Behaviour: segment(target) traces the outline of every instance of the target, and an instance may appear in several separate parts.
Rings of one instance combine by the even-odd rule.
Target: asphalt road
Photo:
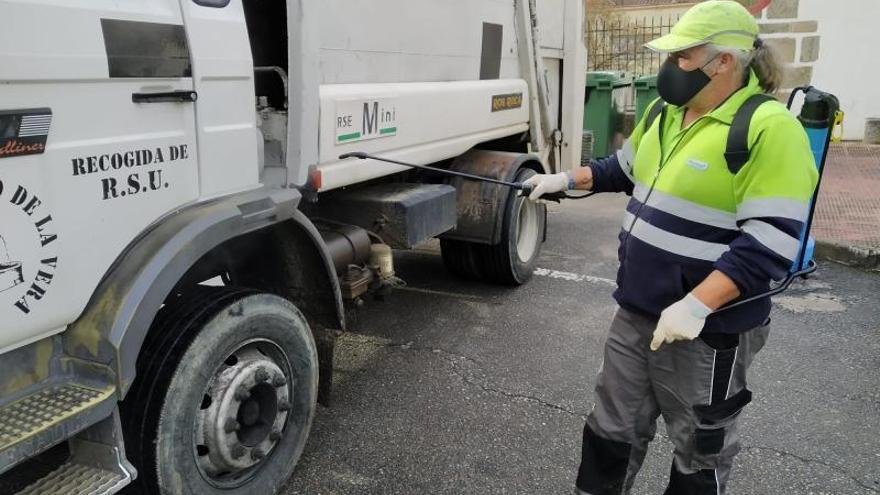
[[[592,404],[592,391],[607,327],[614,311],[613,293],[618,229],[625,197],[603,196],[551,207],[550,229],[536,275],[526,286],[510,289],[457,280],[445,272],[436,242],[415,251],[397,253],[397,271],[409,284],[382,302],[370,301],[352,320],[337,349],[332,407],[319,407],[306,450],[283,495],[452,494],[570,494],[579,457],[583,421]],[[777,298],[770,338],[751,369],[750,386],[755,398],[740,417],[744,448],[734,468],[728,494],[822,494],[865,495],[880,493],[880,276],[822,262],[817,276]],[[661,426],[633,491],[635,495],[663,493],[673,450]],[[28,484],[27,476],[50,471],[64,456],[50,452],[27,465],[23,476],[0,476],[0,494]]]
[[[336,381],[331,408],[319,407],[309,443],[285,494],[403,494],[436,493],[475,494],[570,494],[578,462],[583,421],[592,404],[592,391],[607,327],[615,308],[611,296],[616,265],[616,236],[625,199],[621,197],[602,196],[551,208],[549,233],[535,278],[522,288],[508,289],[457,280],[445,272],[436,243],[412,252],[398,252],[397,271],[409,284],[382,302],[368,302],[339,343],[335,365]],[[750,384],[755,398],[741,417],[744,449],[736,461],[729,494],[880,494],[880,276],[823,262],[817,276],[777,298],[770,339],[751,369]],[[633,491],[637,494],[661,494],[664,489],[673,447],[666,439],[662,425]]]

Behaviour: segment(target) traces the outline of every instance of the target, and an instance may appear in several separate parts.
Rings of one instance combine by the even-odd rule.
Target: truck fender
[[[271,190],[259,189],[189,206],[167,215],[148,228],[122,252],[102,279],[81,316],[67,328],[64,349],[69,356],[107,364],[117,373],[118,389],[121,399],[134,380],[138,355],[155,316],[170,293],[197,262],[221,244],[252,233],[291,221],[307,238],[306,242],[311,243],[324,263],[321,269],[326,274],[336,307],[336,324],[344,328],[344,315],[341,294],[333,263],[316,228],[297,208],[302,195],[294,189]]]
[[[504,186],[457,177],[446,180],[457,190],[457,227],[439,237],[446,239],[493,245],[498,244],[501,240],[504,213],[510,188]],[[456,158],[449,167],[452,170],[509,182],[513,181],[520,168],[530,168],[540,173],[545,173],[545,168],[538,157],[530,154],[473,149]]]

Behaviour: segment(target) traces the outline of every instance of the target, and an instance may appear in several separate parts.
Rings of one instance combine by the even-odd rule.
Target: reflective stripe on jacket
[[[647,130],[643,118],[618,154],[592,162],[595,191],[625,192],[631,195],[620,236],[618,286],[614,296],[621,306],[655,316],[703,281],[716,268],[734,280],[744,298],[767,289],[771,280],[784,279],[797,255],[800,235],[818,177],[806,133],[792,114],[779,102],[761,104],[751,120],[748,139],[751,159],[735,175],[729,171],[724,155],[728,130],[737,110],[750,95],[761,92],[756,76],[751,73],[747,84],[712,111],[682,128],[685,108],[667,105],[665,119],[657,118]],[[708,318],[705,331],[739,333],[764,323],[770,311],[770,300],[763,299]]]

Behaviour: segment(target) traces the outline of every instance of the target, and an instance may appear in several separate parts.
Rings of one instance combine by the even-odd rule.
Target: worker
[[[713,315],[725,304],[767,291],[771,281],[786,277],[798,253],[799,235],[807,218],[809,201],[818,179],[805,130],[780,102],[770,101],[757,106],[747,125],[748,159],[737,171],[730,168],[725,153],[733,118],[752,95],[777,91],[782,76],[772,51],[760,38],[755,17],[736,1],[709,0],[693,6],[667,34],[646,44],[649,49],[668,55],[658,74],[657,88],[662,100],[652,104],[619,152],[568,172],[538,175],[526,181],[535,186],[530,198],[537,201],[542,194],[574,189],[631,194],[624,216],[615,297],[618,307],[610,326],[595,389],[595,405],[586,419],[576,493],[599,495],[629,493],[656,429],[656,419],[662,414],[674,450],[666,494],[724,494],[734,458],[740,448],[737,417],[753,396],[746,385],[746,371],[768,337],[770,302],[767,297]]]

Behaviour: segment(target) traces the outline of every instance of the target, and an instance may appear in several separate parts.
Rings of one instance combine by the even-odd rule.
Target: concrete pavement
[[[551,206],[550,229],[535,278],[522,288],[509,289],[455,280],[445,271],[435,243],[397,256],[397,271],[410,285],[392,294],[385,302],[371,302],[355,316],[337,351],[334,405],[319,408],[306,450],[283,495],[457,494],[570,494],[577,465],[584,418],[592,404],[592,392],[606,330],[615,309],[611,297],[616,266],[617,235],[626,198],[603,195],[586,200]],[[734,468],[729,495],[880,495],[880,275],[822,261],[816,276],[776,298],[771,337],[751,369],[750,386],[755,398],[742,414],[743,448]],[[664,491],[672,449],[661,424],[633,494],[660,494]],[[23,481],[0,478],[0,493],[6,493]],[[32,474],[54,467],[38,459],[26,470]]]
[[[817,240],[817,254],[821,257],[880,272],[880,146],[863,144],[858,142],[846,142],[831,145],[815,216],[813,233]]]

